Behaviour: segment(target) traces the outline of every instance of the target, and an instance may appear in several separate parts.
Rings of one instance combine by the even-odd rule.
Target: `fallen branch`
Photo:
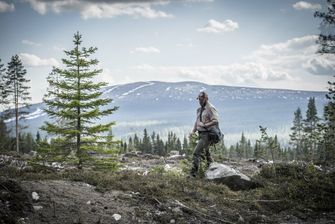
[[[210,221],[210,219],[215,219],[213,220],[218,221],[222,223],[232,224],[234,223],[223,219],[217,218],[219,217],[214,217],[206,214],[202,212],[191,208],[185,205],[177,200],[175,200],[175,204],[185,209],[194,213],[196,213],[209,219],[209,220],[206,221]]]
[[[160,206],[162,204],[157,198],[153,197],[154,202],[155,200]]]
[[[223,198],[224,200],[233,201],[249,202],[280,202],[284,200],[249,200],[239,199]]]
[[[0,185],[1,187],[9,192],[13,193],[15,192],[10,191],[7,187],[1,184]]]

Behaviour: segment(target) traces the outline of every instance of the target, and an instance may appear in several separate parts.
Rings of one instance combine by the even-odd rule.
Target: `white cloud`
[[[299,10],[316,10],[321,9],[321,5],[319,4],[315,4],[304,1],[299,1],[292,5],[294,9]]]
[[[21,43],[24,44],[32,46],[36,46],[37,47],[42,46],[42,44],[27,40],[22,40]]]
[[[64,11],[79,11],[83,19],[99,18],[111,18],[124,15],[131,16],[136,18],[140,17],[152,19],[157,18],[172,18],[173,15],[165,12],[154,9],[153,6],[158,5],[162,5],[167,4],[170,2],[165,0],[155,1],[93,1],[85,0],[87,1],[73,0],[69,1],[65,0],[52,1],[42,0],[25,0],[25,2],[28,2],[33,9],[40,14],[43,15],[50,11],[58,14]]]
[[[52,49],[56,51],[62,51],[67,50],[63,47],[57,46],[53,46]]]
[[[15,10],[15,7],[13,3],[8,4],[8,3],[4,1],[0,1],[0,13],[6,12],[10,12]]]
[[[47,5],[48,3],[43,1],[35,0],[25,0],[25,2],[28,2],[33,9],[37,12],[42,15],[46,14],[47,10]]]
[[[147,3],[140,3],[124,4],[120,3],[116,4],[101,3],[99,4],[88,4],[84,6],[81,10],[81,15],[83,19],[98,18],[112,18],[117,16],[126,15],[136,17],[140,17],[152,19],[157,18],[172,18],[173,15],[160,11],[153,9],[151,4]]]
[[[24,65],[33,67],[48,66],[59,66],[59,62],[55,59],[53,58],[43,59],[33,54],[24,53],[20,53],[20,58],[21,56]]]
[[[114,75],[113,72],[109,69],[108,68],[104,68],[103,67],[102,72],[100,75],[96,76],[97,81],[107,82],[109,86],[110,85],[115,83]]]
[[[219,83],[223,83],[235,85],[256,85],[260,81],[275,81],[286,80],[291,79],[290,75],[286,72],[282,70],[275,70],[265,65],[258,63],[250,62],[245,63],[239,63],[227,65],[220,65],[204,66],[185,68],[181,68],[178,73],[184,78],[204,82],[209,82],[205,80],[211,80],[211,84]]]
[[[316,43],[317,36],[312,35],[289,39],[284,42],[262,45],[239,63],[220,65],[220,64],[197,66],[156,66],[143,64],[135,67],[125,73],[137,75],[138,79],[134,77],[132,81],[155,80],[159,77],[161,81],[172,81],[172,82],[189,80],[203,82],[211,84],[219,84],[237,86],[245,86],[275,88],[303,89],[308,90],[324,90],[328,79],[335,72],[335,56],[331,55],[320,55],[316,53],[318,47]]]
[[[201,32],[216,33],[231,32],[239,28],[239,27],[238,23],[233,21],[229,19],[222,22],[217,21],[213,19],[212,19],[208,21],[208,23],[202,28],[198,28],[197,31]]]
[[[138,47],[133,50],[130,51],[130,53],[160,53],[160,50],[154,47],[150,46],[148,47]]]
[[[335,68],[335,55],[331,54],[332,55],[329,54],[325,55],[321,55],[318,57],[310,57],[306,62],[302,64],[303,68],[307,69],[310,73],[317,75],[329,75],[334,74]]]
[[[144,127],[160,125],[164,124],[168,124],[171,122],[159,120],[141,120],[143,121],[139,121],[121,122],[117,122],[115,127]]]
[[[188,43],[184,42],[186,43],[179,43],[175,45],[178,47],[193,48],[194,46],[194,44],[190,42]]]
[[[136,74],[142,79],[149,80],[154,80],[156,76],[164,77],[162,81],[182,81],[189,80],[203,82],[211,84],[239,85],[256,86],[261,82],[271,82],[292,80],[292,78],[286,71],[278,69],[276,70],[261,64],[250,62],[244,63],[225,65],[217,65],[195,66],[168,66],[170,67],[162,66],[138,66],[134,67],[131,73]]]
[[[214,2],[214,0],[184,0],[184,2],[190,3],[194,3],[209,2]]]
[[[135,67],[135,68],[139,70],[154,70],[155,69],[152,65],[146,64],[142,64]]]
[[[315,35],[309,35],[305,36],[291,39],[284,42],[268,45],[263,45],[246,59],[271,66],[272,68],[279,69],[279,68],[284,69],[293,73],[293,70],[303,70],[316,75],[331,75],[335,69],[335,64],[334,55],[324,55],[316,54],[318,47],[315,41],[319,38]]]

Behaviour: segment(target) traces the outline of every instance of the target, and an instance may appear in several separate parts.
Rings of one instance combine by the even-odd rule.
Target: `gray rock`
[[[214,162],[210,166],[208,170],[206,171],[205,175],[206,179],[215,181],[227,185],[230,189],[235,190],[246,190],[258,187],[260,185],[259,184],[253,181],[247,176],[237,170],[234,169],[226,165]]]
[[[43,209],[43,206],[41,206],[35,205],[37,206],[33,206],[33,208],[35,211],[39,211],[39,210]]]

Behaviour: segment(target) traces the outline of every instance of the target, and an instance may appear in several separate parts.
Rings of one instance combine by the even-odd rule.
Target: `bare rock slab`
[[[244,174],[226,165],[214,162],[215,163],[212,163],[208,169],[205,174],[205,178],[209,180],[213,180],[213,181],[227,185],[230,189],[237,191],[238,190],[247,190],[255,188],[261,186],[256,182],[254,181]]]

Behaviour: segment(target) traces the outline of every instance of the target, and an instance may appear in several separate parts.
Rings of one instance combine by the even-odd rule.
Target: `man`
[[[197,130],[199,134],[199,140],[194,150],[193,155],[193,166],[190,173],[190,177],[194,177],[197,175],[201,158],[203,151],[205,151],[205,155],[207,162],[207,167],[213,161],[210,154],[209,147],[211,143],[209,137],[208,130],[213,126],[217,125],[219,122],[219,116],[217,111],[212,104],[208,102],[208,94],[202,91],[199,94],[197,98],[199,101],[200,106],[197,110],[197,116],[195,124],[191,134],[193,135]]]

